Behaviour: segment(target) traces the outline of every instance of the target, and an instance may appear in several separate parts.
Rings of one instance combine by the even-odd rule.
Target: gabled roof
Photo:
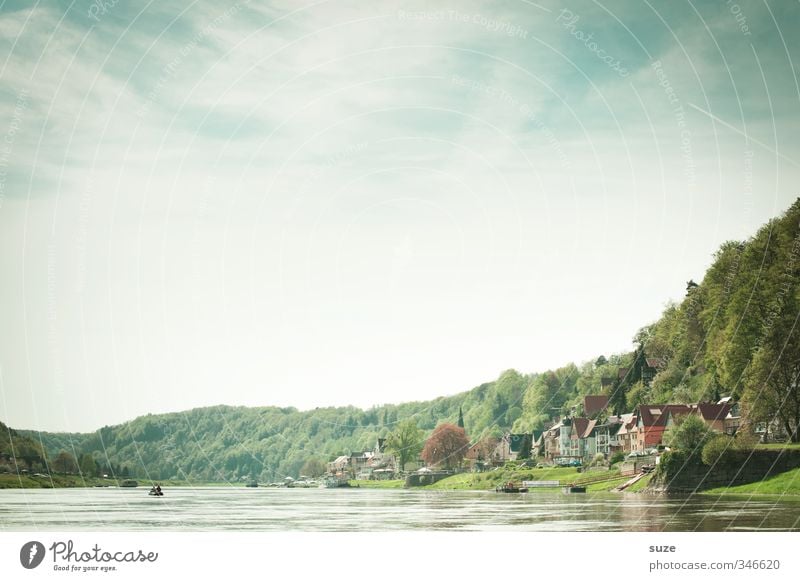
[[[581,438],[587,438],[591,436],[592,432],[597,424],[597,420],[590,420],[587,424],[585,428],[583,433],[578,436]]]
[[[697,412],[704,420],[709,421],[725,419],[728,415],[732,406],[727,403],[714,404],[712,403],[699,403],[697,406]]]
[[[670,416],[674,417],[687,414],[692,411],[692,407],[684,404],[668,404],[666,405],[640,405],[638,409],[639,418],[643,426],[647,427],[666,426]]]
[[[609,397],[606,395],[588,395],[584,397],[584,413],[588,415],[592,415],[605,410],[608,405]]]
[[[582,438],[590,421],[588,418],[579,417],[572,419],[573,425],[573,430],[572,434],[574,434],[576,438]]]

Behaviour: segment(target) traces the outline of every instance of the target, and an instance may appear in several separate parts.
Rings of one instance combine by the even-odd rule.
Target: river
[[[656,497],[647,495],[602,493],[565,495],[556,491],[537,491],[526,494],[498,494],[493,492],[357,489],[289,489],[200,487],[196,488],[166,488],[164,497],[148,497],[146,488],[122,489],[113,488],[0,490],[0,530],[14,531],[33,530],[75,531],[84,530],[122,530],[359,531],[412,530],[521,531],[693,531],[800,530],[800,499],[788,500],[726,496]]]

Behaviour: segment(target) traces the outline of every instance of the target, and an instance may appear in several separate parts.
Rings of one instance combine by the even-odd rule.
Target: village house
[[[530,457],[533,438],[533,434],[509,434],[503,436],[498,443],[493,454],[493,458],[502,462],[511,461],[515,461],[521,457]]]
[[[664,433],[674,422],[676,418],[686,415],[692,412],[691,406],[682,404],[668,404],[666,405],[640,405],[638,409],[636,426],[632,431],[633,435],[631,439],[631,452],[643,453],[647,450],[658,447],[662,442]]]
[[[620,426],[617,432],[616,438],[619,449],[626,454],[630,453],[632,448],[632,441],[635,427],[638,421],[638,418],[635,413],[626,413],[619,416],[620,422]]]
[[[618,433],[623,424],[619,416],[613,416],[601,424],[597,424],[594,429],[595,445],[595,453],[601,453],[608,457],[619,449]]]
[[[489,467],[498,466],[502,464],[499,455],[495,456],[495,452],[500,444],[500,438],[487,436],[469,447],[465,455],[465,458],[471,470],[476,471],[481,471]]]
[[[561,430],[563,426],[562,422],[559,422],[542,433],[541,440],[542,454],[547,461],[554,461],[556,457],[560,456],[561,452]]]

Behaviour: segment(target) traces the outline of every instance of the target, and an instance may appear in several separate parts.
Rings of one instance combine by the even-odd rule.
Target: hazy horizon
[[[424,400],[465,391],[511,367],[527,374],[629,350],[634,332],[657,319],[668,301],[682,298],[688,279],[699,280],[722,242],[747,238],[798,197],[799,157],[798,3],[617,3],[611,8],[595,2],[440,2],[434,10],[422,2],[324,2],[302,7],[289,1],[131,5],[81,0],[70,4],[5,2],[0,9],[0,108],[0,352],[0,419],[15,428],[82,433],[142,415],[217,405],[320,407]]]

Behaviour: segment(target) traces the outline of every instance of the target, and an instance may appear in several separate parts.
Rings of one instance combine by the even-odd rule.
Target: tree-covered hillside
[[[15,472],[19,470],[39,471],[45,469],[45,454],[43,448],[36,439],[25,436],[8,427],[0,421],[0,472]]]
[[[41,438],[51,459],[62,451],[72,451],[80,465],[109,467],[141,478],[223,480],[254,476],[270,480],[297,475],[308,460],[326,462],[339,455],[372,448],[379,437],[385,437],[403,420],[411,419],[427,434],[442,422],[457,423],[461,409],[466,431],[472,441],[507,431],[525,432],[546,426],[552,419],[579,406],[585,394],[609,394],[613,411],[622,413],[641,403],[683,403],[715,400],[726,394],[742,399],[744,412],[752,422],[778,420],[797,441],[800,405],[800,204],[798,199],[781,218],[770,221],[749,240],[723,243],[701,283],[689,281],[683,301],[669,304],[660,320],[636,332],[633,352],[599,357],[593,361],[527,376],[510,369],[495,380],[461,394],[428,401],[376,407],[365,411],[351,407],[318,409],[302,412],[292,408],[251,408],[222,406],[138,418],[122,425],[105,427],[92,434],[27,433]]]
[[[523,394],[532,378],[508,370],[496,381],[481,385],[468,392],[430,401],[381,406],[366,410],[351,407],[323,408],[302,412],[292,408],[254,408],[222,406],[196,409],[185,412],[145,416],[118,426],[107,426],[91,434],[59,434],[27,432],[42,438],[51,459],[64,450],[72,451],[76,459],[91,453],[96,463],[135,477],[163,480],[170,478],[208,480],[228,480],[251,476],[267,480],[279,479],[287,475],[297,477],[302,467],[311,459],[326,462],[342,454],[374,448],[378,437],[387,437],[400,421],[410,418],[427,433],[443,421],[456,422],[461,408],[467,429],[474,438],[504,433],[519,415]]]

